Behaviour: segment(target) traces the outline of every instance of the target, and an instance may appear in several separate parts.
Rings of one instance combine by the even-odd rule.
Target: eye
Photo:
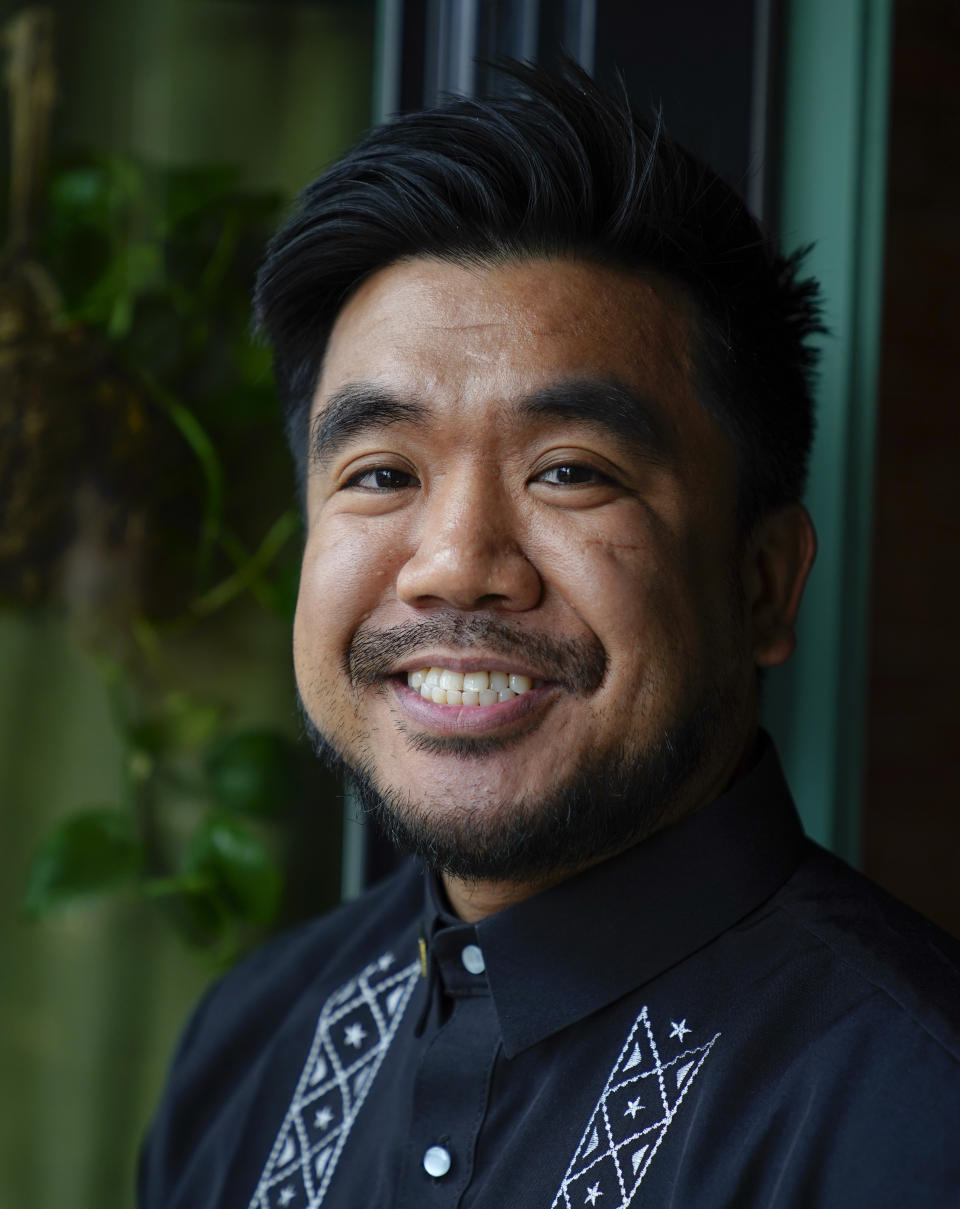
[[[380,466],[367,468],[352,475],[343,485],[343,489],[353,488],[371,492],[392,492],[420,485],[415,477],[408,472],[397,468]]]
[[[613,480],[608,476],[594,467],[578,463],[561,463],[538,473],[535,477],[535,481],[552,485],[567,487],[574,487],[584,485],[611,484]]]

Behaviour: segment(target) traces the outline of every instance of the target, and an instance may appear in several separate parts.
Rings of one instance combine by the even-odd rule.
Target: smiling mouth
[[[540,682],[524,674],[492,670],[462,672],[438,666],[426,666],[406,673],[406,684],[426,701],[440,705],[477,707],[486,707],[510,701],[539,686]]]
[[[520,704],[515,698],[524,697],[526,705],[542,697],[544,690],[559,689],[584,698],[600,688],[606,673],[606,653],[596,637],[570,638],[521,629],[519,625],[486,615],[464,616],[445,613],[380,630],[362,626],[350,639],[345,668],[354,692],[380,688],[389,680],[411,705],[414,694],[427,708],[449,704],[468,707],[463,713]],[[442,701],[434,696],[433,689],[461,695],[460,699],[444,697]],[[486,695],[481,702],[480,693],[496,692],[496,702]],[[503,698],[499,694],[509,692],[515,696]]]

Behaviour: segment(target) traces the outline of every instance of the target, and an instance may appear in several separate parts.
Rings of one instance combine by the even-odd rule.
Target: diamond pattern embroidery
[[[418,961],[395,972],[393,955],[385,954],[365,968],[358,977],[332,993],[322,1007],[312,1045],[290,1105],[248,1209],[315,1209],[322,1204],[346,1140],[397,1030],[421,971]]]
[[[628,1209],[682,1102],[720,1034],[703,1045],[684,1050],[665,1063],[661,1061],[646,1006],[634,1024],[592,1114],[550,1209],[580,1209],[585,1205],[599,1205],[599,1209]],[[670,1035],[682,1040],[682,1035],[675,1031]]]

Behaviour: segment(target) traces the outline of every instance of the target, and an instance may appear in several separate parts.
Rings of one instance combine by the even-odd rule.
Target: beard
[[[398,848],[421,859],[436,872],[465,881],[546,882],[614,854],[638,842],[683,812],[685,791],[710,766],[718,751],[725,752],[743,716],[737,676],[721,674],[697,692],[690,691],[678,717],[642,746],[624,743],[591,756],[569,777],[546,788],[543,793],[502,804],[498,808],[466,806],[453,800],[444,809],[431,808],[384,782],[376,770],[373,755],[351,758],[311,720],[301,699],[304,729],[316,753],[333,771],[350,777],[361,812]],[[570,690],[586,695],[601,683],[607,659],[600,645],[530,636],[497,619],[438,619],[431,623],[356,635],[346,666],[355,688],[373,686],[379,675],[405,655],[435,640],[466,649],[481,639],[487,648],[507,655],[536,647],[540,664]],[[511,738],[410,736],[410,746],[468,761],[511,745]]]

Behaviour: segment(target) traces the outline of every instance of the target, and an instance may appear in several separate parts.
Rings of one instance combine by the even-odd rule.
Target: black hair
[[[808,339],[821,328],[816,282],[798,276],[803,251],[784,257],[732,188],[664,133],[659,116],[650,121],[634,112],[625,92],[609,93],[570,61],[557,74],[518,62],[500,65],[513,86],[508,95],[485,99],[449,98],[431,109],[404,115],[376,128],[302,193],[294,213],[272,240],[257,282],[254,320],[274,348],[274,364],[290,444],[304,489],[309,413],[331,327],[345,300],[365,278],[397,261],[418,256],[482,265],[535,257],[573,256],[631,271],[653,271],[680,283],[695,301],[698,314],[697,383],[700,399],[726,430],[739,455],[740,525],[747,530],[765,513],[802,497],[813,431],[811,384],[816,355]]]

